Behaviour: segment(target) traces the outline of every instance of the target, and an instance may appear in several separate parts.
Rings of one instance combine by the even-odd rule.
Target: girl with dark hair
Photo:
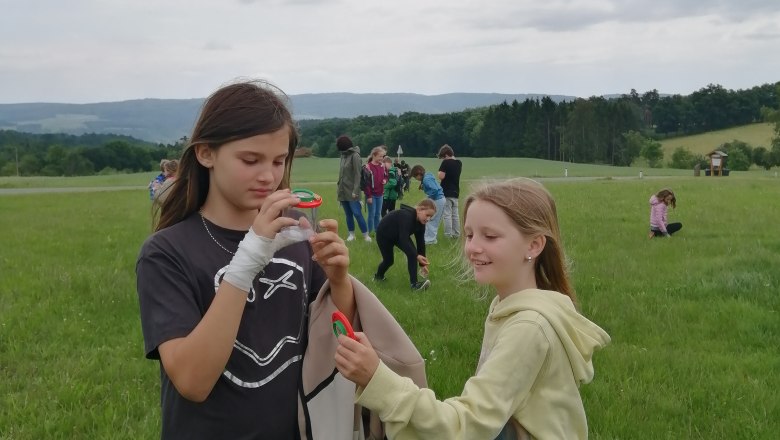
[[[378,412],[386,424],[389,438],[420,439],[586,439],[588,434],[585,412],[578,387],[592,380],[594,372],[591,360],[594,351],[605,346],[611,340],[606,332],[580,314],[576,308],[576,298],[568,278],[555,205],[551,195],[539,184],[529,179],[514,179],[506,182],[486,185],[466,199],[464,214],[464,255],[477,282],[490,286],[497,291],[489,309],[477,371],[467,382],[460,396],[439,401],[431,390],[420,388],[389,370],[377,356],[365,334],[357,333],[357,341],[340,335],[335,364],[340,372],[358,385],[356,400],[358,404]]]
[[[298,136],[283,94],[265,82],[241,82],[222,87],[206,99],[188,145],[181,158],[178,176],[162,206],[155,233],[144,242],[136,264],[137,282],[146,357],[160,361],[162,421],[162,437],[195,439],[238,438],[299,439],[299,396],[304,352],[307,348],[309,306],[328,280],[331,302],[350,319],[356,314],[353,281],[348,275],[349,255],[344,242],[338,237],[336,220],[323,220],[318,224],[324,232],[315,234],[303,215],[290,209],[300,201],[289,190],[291,166]]]
[[[337,198],[345,213],[348,232],[347,241],[351,241],[355,239],[355,220],[357,220],[358,225],[363,235],[363,239],[368,242],[372,241],[368,233],[367,225],[362,213],[360,202],[360,196],[362,192],[361,184],[361,178],[362,162],[360,154],[359,147],[353,145],[352,140],[347,136],[343,135],[337,138],[336,144],[341,156],[337,186]]]
[[[462,162],[454,157],[454,151],[449,145],[445,144],[439,149],[438,158],[442,160],[438,171],[438,175],[445,199],[445,203],[442,215],[442,219],[444,223],[444,233],[446,237],[457,238],[460,236],[459,223],[460,223],[459,216],[458,200],[460,191],[460,178],[462,170]]]

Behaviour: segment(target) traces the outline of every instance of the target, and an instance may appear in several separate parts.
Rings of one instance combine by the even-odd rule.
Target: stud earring
[[[532,258],[531,256],[527,256],[526,259],[527,262],[531,262]]]

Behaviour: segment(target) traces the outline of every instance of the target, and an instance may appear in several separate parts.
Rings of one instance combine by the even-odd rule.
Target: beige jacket
[[[338,373],[335,366],[334,354],[338,343],[332,329],[331,314],[337,310],[330,297],[329,284],[327,281],[310,307],[308,344],[303,363],[301,397],[299,401],[299,426],[303,440],[343,440],[383,439],[384,429],[376,415],[371,414],[364,424],[362,408],[354,404],[356,386]],[[357,309],[352,325],[355,330],[364,332],[370,339],[382,362],[399,375],[408,377],[419,387],[427,386],[424,361],[414,345],[394,318],[370,290],[354,277],[352,279]]]

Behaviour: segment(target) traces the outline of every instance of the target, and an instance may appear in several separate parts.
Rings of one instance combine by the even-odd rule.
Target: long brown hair
[[[539,183],[530,179],[520,178],[506,181],[482,184],[466,199],[463,218],[464,225],[471,204],[477,200],[485,201],[493,204],[503,211],[514,223],[518,230],[527,237],[546,236],[545,247],[534,262],[534,269],[536,284],[541,289],[556,291],[567,295],[576,306],[576,295],[569,279],[559,228],[556,205],[550,193]]]
[[[158,231],[179,222],[201,208],[205,201],[209,190],[209,170],[198,162],[195,151],[195,145],[206,144],[210,148],[216,150],[226,143],[262,134],[273,133],[285,127],[289,127],[289,153],[285,161],[285,171],[279,189],[288,189],[293,157],[298,141],[298,134],[290,111],[287,106],[287,96],[280,90],[268,82],[256,80],[250,80],[225,85],[209,96],[205,101],[193,130],[190,141],[179,162],[178,176],[160,210],[160,218],[154,230]]]
[[[676,208],[676,197],[674,193],[671,189],[667,188],[665,188],[656,193],[656,197],[659,202],[664,203],[667,196],[671,195],[672,199],[670,200],[670,204],[673,209]]]

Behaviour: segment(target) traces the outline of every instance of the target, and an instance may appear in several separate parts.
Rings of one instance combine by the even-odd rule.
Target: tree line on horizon
[[[366,116],[299,121],[300,147],[318,157],[338,157],[335,139],[341,135],[349,135],[366,156],[373,146],[387,145],[391,154],[400,144],[406,157],[434,157],[441,145],[449,143],[460,157],[524,157],[573,162],[628,166],[641,156],[652,167],[667,165],[676,168],[691,168],[704,158],[679,146],[666,164],[659,139],[695,134],[759,122],[775,122],[775,138],[770,146],[752,146],[738,140],[722,146],[730,156],[729,165],[734,170],[747,169],[754,163],[767,169],[780,165],[780,82],[735,91],[711,84],[687,96],[677,95],[661,96],[656,89],[641,95],[634,90],[617,98],[594,97],[556,103],[549,97],[507,103],[443,114],[404,113],[400,115]],[[156,170],[162,158],[178,158],[188,141],[187,135],[172,144],[155,144],[120,135],[87,134],[79,136],[63,134],[32,134],[0,129],[0,176],[67,176],[149,171]]]
[[[94,134],[73,135],[60,133],[44,134],[32,134],[9,130],[0,130],[0,176],[74,176],[141,172],[159,168],[160,161],[165,158],[178,158],[181,154],[183,145],[180,140],[173,144],[155,144],[124,135]]]
[[[334,139],[343,134],[349,135],[365,154],[375,145],[386,145],[393,154],[399,144],[407,157],[434,157],[441,145],[448,144],[462,157],[524,157],[563,161],[627,166],[639,157],[645,158],[651,166],[662,165],[663,154],[659,139],[696,134],[759,122],[769,122],[780,106],[780,82],[735,91],[711,84],[687,96],[675,95],[661,96],[656,89],[641,95],[634,90],[617,98],[594,97],[556,103],[548,97],[508,103],[444,114],[425,114],[410,112],[399,115],[365,116],[349,119],[330,119],[301,122],[301,145],[310,148],[314,155],[322,157],[338,157]],[[699,160],[693,153],[682,151],[671,165],[687,168]],[[752,148],[769,150],[772,146],[752,146],[742,143],[735,143],[738,147],[727,145],[723,148],[735,148],[751,154],[748,166],[752,163]]]

